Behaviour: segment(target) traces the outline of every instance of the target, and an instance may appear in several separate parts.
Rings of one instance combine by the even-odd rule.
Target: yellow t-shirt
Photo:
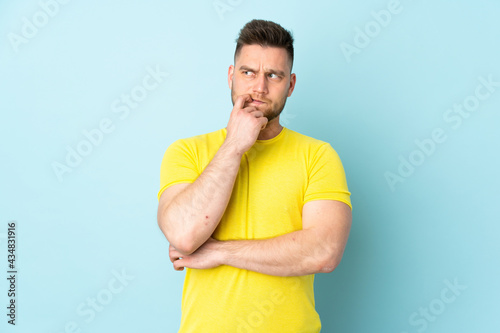
[[[227,208],[212,237],[219,240],[260,239],[270,238],[302,229],[302,207],[307,201],[328,199],[344,202],[352,208],[343,167],[339,157],[330,144],[301,134],[284,127],[277,136],[269,140],[258,140],[242,157],[240,167]],[[179,332],[213,333],[286,332],[319,332],[321,327],[319,316],[315,309],[313,285],[314,275],[291,277],[273,276],[223,265],[216,268],[203,270],[187,269],[183,289],[181,326]],[[161,184],[158,198],[165,189],[173,184],[194,182],[210,162],[225,139],[227,131],[223,129],[185,139],[178,140],[168,147],[161,164]]]

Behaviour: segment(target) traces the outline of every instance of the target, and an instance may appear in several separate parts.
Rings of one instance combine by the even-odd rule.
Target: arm
[[[267,122],[267,118],[263,117],[263,113],[254,107],[243,108],[245,102],[252,99],[247,95],[238,97],[236,101],[228,123],[226,139],[200,176],[191,184],[177,184],[166,189],[160,197],[157,216],[158,224],[167,239],[180,253],[185,255],[192,253],[211,236],[218,224],[228,204],[239,168],[242,156],[254,143],[261,129]]]
[[[161,195],[158,208],[158,224],[168,241],[183,254],[191,253],[207,240],[216,228],[227,206],[229,199],[240,164],[241,156],[224,143],[199,177],[191,184],[176,184],[166,189]]]
[[[175,249],[170,248],[170,257],[175,269],[180,270],[184,267],[197,268],[212,268],[223,264],[271,275],[284,276],[295,276],[330,272],[334,270],[340,262],[345,248],[350,230],[352,216],[350,207],[343,202],[331,200],[308,201],[303,208],[303,229],[273,238],[260,240],[217,241],[210,239],[192,255],[182,257]]]

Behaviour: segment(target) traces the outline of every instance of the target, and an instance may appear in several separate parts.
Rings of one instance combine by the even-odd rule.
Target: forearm
[[[176,196],[160,215],[162,229],[170,243],[177,247],[184,254],[191,254],[210,237],[217,226],[228,204],[241,161],[241,154],[224,142],[200,176],[189,186]]]
[[[261,240],[242,240],[218,242],[218,250],[222,264],[258,272],[270,275],[283,276],[295,276],[312,274],[333,271],[340,261],[343,253],[343,246],[338,246],[334,243],[326,243],[322,241],[322,237],[318,230],[311,228],[290,233],[273,238]]]

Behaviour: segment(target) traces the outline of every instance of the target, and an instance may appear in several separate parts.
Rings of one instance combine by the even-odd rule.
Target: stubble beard
[[[279,116],[283,110],[285,106],[287,98],[287,96],[284,96],[281,100],[276,103],[272,103],[270,104],[266,102],[267,107],[265,110],[261,110],[264,114],[264,116],[268,119],[268,123]],[[231,97],[233,106],[234,106],[237,96],[234,91],[235,90],[231,89]],[[244,108],[248,106],[246,102],[244,106]]]

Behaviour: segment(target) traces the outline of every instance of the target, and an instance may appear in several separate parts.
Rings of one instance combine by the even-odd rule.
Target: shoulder
[[[226,134],[226,130],[227,129],[223,128],[218,130],[206,133],[188,137],[175,140],[170,146],[170,147],[174,146],[179,147],[193,147],[204,146],[220,143],[224,141]]]
[[[302,148],[306,148],[311,151],[316,152],[320,150],[333,150],[333,149],[330,143],[298,132],[292,130],[287,128],[288,136],[289,140],[292,141],[300,147]]]
[[[309,167],[318,167],[322,165],[332,165],[336,168],[341,166],[342,163],[339,155],[329,142],[322,140],[288,129],[288,136],[290,139],[289,144],[298,152],[300,152]]]

